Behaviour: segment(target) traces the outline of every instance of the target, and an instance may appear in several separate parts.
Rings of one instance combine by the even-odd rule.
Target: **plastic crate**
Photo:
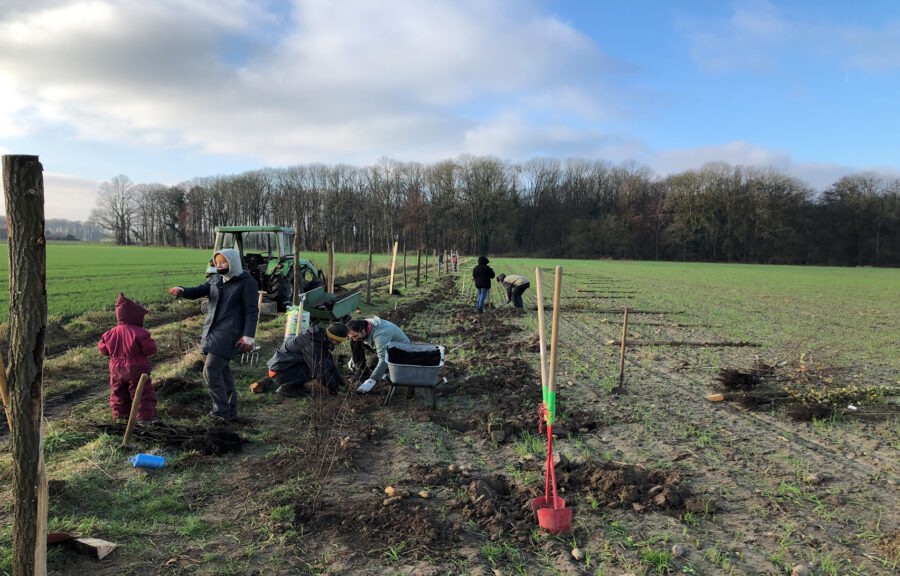
[[[440,369],[444,366],[445,354],[445,347],[428,344],[389,343],[387,347],[386,356],[391,382],[398,385],[409,385],[432,386],[437,385]],[[439,365],[433,366],[408,365],[392,363],[390,359],[391,349],[399,349],[409,352],[422,352],[436,349],[440,350],[441,358]]]

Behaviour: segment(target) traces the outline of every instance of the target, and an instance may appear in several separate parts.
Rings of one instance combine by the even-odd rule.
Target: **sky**
[[[603,159],[612,162],[637,161],[663,176],[719,160],[734,165],[775,167],[822,191],[843,175],[868,170],[900,176],[900,1],[740,1],[384,0],[0,0],[0,154],[38,154],[43,163],[47,218],[87,219],[100,183],[123,173],[136,183],[176,184],[192,178],[313,162],[367,165],[384,157],[428,163],[468,153],[493,155],[513,162],[538,157]]]

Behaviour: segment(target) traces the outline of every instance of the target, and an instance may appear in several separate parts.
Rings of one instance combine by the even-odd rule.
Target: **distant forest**
[[[717,163],[662,178],[636,163],[613,164],[603,161],[537,159],[515,164],[490,156],[465,156],[428,165],[387,159],[370,166],[310,164],[257,170],[235,175],[198,178],[174,187],[133,183],[124,175],[103,183],[90,221],[117,243],[210,247],[216,225],[260,224],[299,225],[303,249],[321,249],[331,239],[340,251],[366,251],[370,235],[377,250],[386,250],[395,238],[409,248],[456,249],[469,254],[511,254],[579,258],[651,259],[730,262],[889,266],[900,265],[900,179],[870,172],[845,176],[820,192],[776,169],[746,168]]]

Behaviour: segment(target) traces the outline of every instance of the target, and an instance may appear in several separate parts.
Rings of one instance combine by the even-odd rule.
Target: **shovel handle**
[[[540,267],[536,267],[535,271],[536,281],[537,310],[539,329],[539,345],[541,369],[542,400],[546,405],[548,401],[547,394],[547,388],[548,384],[547,379],[545,331],[545,324],[543,302],[542,275]]]
[[[549,416],[548,423],[552,423],[555,419],[556,369],[556,361],[558,349],[558,335],[562,274],[562,266],[557,266],[555,270],[555,285],[553,301],[553,312],[551,330],[551,342],[550,361],[548,377],[549,411]]]
[[[123,437],[123,446],[127,445],[128,439],[133,429],[137,414],[139,410],[142,391],[149,379],[149,374],[142,374],[139,380],[132,403],[130,414],[125,433]]]

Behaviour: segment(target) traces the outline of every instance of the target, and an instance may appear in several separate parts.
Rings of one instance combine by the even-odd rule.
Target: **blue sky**
[[[733,2],[489,0],[368,2],[213,0],[0,0],[0,152],[39,154],[45,168],[48,217],[87,218],[100,182],[124,173],[137,183],[174,184],[195,177],[308,162],[368,164],[383,157],[430,162],[464,153],[491,154],[513,161],[539,156],[637,160],[663,176],[718,160],[736,165],[776,167],[822,190],[842,175],[867,169],[900,176],[900,2]]]

